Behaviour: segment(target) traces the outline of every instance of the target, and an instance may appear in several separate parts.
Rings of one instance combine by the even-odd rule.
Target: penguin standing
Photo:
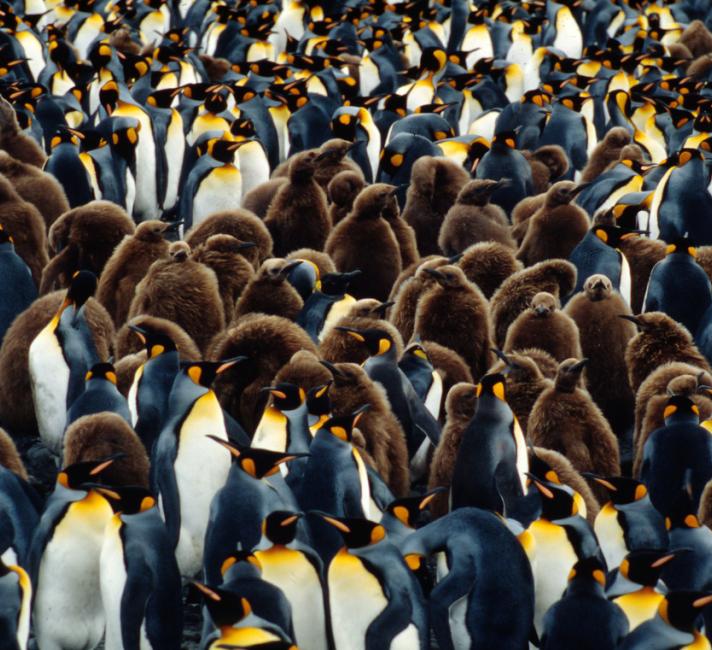
[[[306,395],[304,389],[291,383],[282,382],[268,388],[271,398],[253,435],[251,447],[279,452],[300,453],[307,453],[311,439],[309,431]]]
[[[329,215],[332,225],[335,226],[350,213],[356,197],[365,186],[363,176],[351,171],[342,171],[333,177],[327,187],[327,197],[329,201]]]
[[[66,417],[67,428],[76,420],[86,415],[105,412],[113,412],[122,417],[127,423],[131,424],[131,417],[126,399],[118,390],[116,373],[113,365],[109,363],[99,363],[92,366],[85,377],[85,389],[69,407]]]
[[[280,258],[273,258],[265,261],[246,285],[235,305],[233,317],[234,321],[250,313],[274,314],[292,320],[296,318],[303,306],[303,300],[297,291],[288,280],[289,274],[302,264],[301,260],[290,261]]]
[[[0,287],[0,345],[2,343],[5,333],[15,318],[27,308],[37,298],[37,288],[33,280],[29,267],[15,251],[12,235],[0,226],[0,272],[5,280]]]

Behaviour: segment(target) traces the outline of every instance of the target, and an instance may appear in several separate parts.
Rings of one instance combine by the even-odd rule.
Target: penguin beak
[[[361,343],[365,342],[365,338],[360,330],[355,329],[346,327],[339,326],[335,326],[334,329],[348,334]]]
[[[491,191],[492,193],[497,190],[509,187],[512,185],[512,179],[507,178],[503,178],[499,180],[492,186]]]
[[[639,328],[640,328],[642,324],[638,317],[636,316],[624,314],[619,314],[618,317],[629,321],[633,323]]]
[[[572,366],[570,367],[570,371],[578,373],[578,372],[582,371],[589,362],[590,361],[588,358],[584,358]]]
[[[329,370],[332,375],[334,379],[334,385],[339,387],[340,380],[343,380],[345,378],[343,374],[335,365],[322,359],[319,363]]]
[[[539,306],[534,309],[537,316],[541,317],[549,313],[549,311],[547,307],[543,306]]]
[[[570,195],[573,199],[574,198],[580,193],[592,184],[588,182],[586,183],[582,183],[577,186],[570,191]]]
[[[443,280],[444,278],[443,274],[438,271],[434,269],[427,268],[423,271],[435,279],[439,281]]]
[[[143,345],[146,343],[146,338],[147,332],[138,326],[130,324],[128,328],[137,334]]]
[[[240,363],[249,359],[249,357],[245,356],[238,356],[233,358],[226,360],[221,363],[216,370],[216,374],[220,374],[239,363]]]
[[[385,317],[385,314],[388,309],[395,304],[395,301],[385,301],[387,302],[382,302],[379,306],[374,309],[373,312],[383,318]]]
[[[252,242],[241,242],[238,246],[238,250],[243,250],[256,247],[257,245],[256,243]]]

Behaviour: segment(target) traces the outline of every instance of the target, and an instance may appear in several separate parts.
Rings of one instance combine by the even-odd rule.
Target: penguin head
[[[279,411],[288,411],[295,410],[305,402],[306,396],[305,391],[300,387],[291,383],[284,382],[262,389],[269,392],[272,398],[273,404]]]
[[[307,300],[310,295],[316,291],[321,291],[321,286],[320,271],[318,266],[310,260],[301,258],[293,259],[302,263],[292,268],[287,276],[288,281],[297,291],[303,300]]]
[[[506,403],[506,379],[503,373],[490,373],[482,377],[476,388],[476,395],[479,400],[484,396],[492,396]]]
[[[252,612],[252,608],[248,600],[244,597],[229,591],[224,590],[217,587],[209,587],[194,580],[193,585],[202,596],[211,618],[215,626],[220,629],[232,626],[246,617]]]
[[[206,251],[215,251],[223,253],[234,253],[242,255],[251,263],[255,257],[252,253],[257,247],[256,243],[248,241],[243,241],[229,234],[224,234],[220,233],[212,235],[205,241],[204,246]],[[252,252],[246,255],[246,251]]]
[[[316,158],[316,162],[319,167],[326,167],[336,165],[342,161],[348,153],[354,147],[354,143],[348,141],[340,138],[333,138],[325,142],[320,148]]]
[[[323,276],[321,282],[321,290],[324,294],[331,295],[342,295],[347,292],[352,282],[362,275],[362,271],[357,269],[349,272],[342,272],[328,273]]]
[[[233,461],[246,473],[256,479],[272,476],[279,470],[279,465],[301,457],[308,456],[308,454],[293,454],[277,452],[258,448],[243,447],[230,441],[208,434],[207,437],[222,445],[230,452]]]
[[[580,192],[587,188],[590,183],[584,183],[576,184],[570,181],[558,181],[551,186],[547,191],[545,197],[545,204],[549,209],[570,204]]]
[[[510,352],[506,354],[497,348],[491,349],[502,362],[496,366],[497,371],[506,374],[509,381],[513,381],[522,384],[526,384],[530,382],[542,380],[544,376],[537,362],[530,356],[516,352]]]
[[[602,274],[595,274],[588,277],[584,283],[583,290],[589,300],[593,302],[597,302],[607,299],[612,295],[613,289],[612,284],[609,278]]]
[[[257,557],[252,552],[244,550],[237,550],[229,555],[223,560],[220,570],[223,577],[223,582],[226,582],[226,574],[234,567],[238,567],[238,571],[233,573],[229,579],[235,578],[239,579],[240,575],[259,575],[262,571],[262,566]],[[238,576],[233,574],[238,572]]]
[[[99,89],[99,99],[102,106],[109,115],[113,112],[119,99],[119,88],[117,82],[113,80],[109,80]]]
[[[530,447],[529,452],[529,470],[531,475],[539,477],[548,482],[556,484],[561,484],[560,478],[556,471],[542,458],[537,454],[533,447]],[[528,480],[530,484],[533,484],[533,480],[530,476]]]
[[[140,223],[137,227],[133,235],[133,237],[141,241],[150,242],[157,242],[163,240],[164,233],[173,227],[175,227],[174,224],[158,220],[151,220]]]
[[[619,574],[624,578],[639,585],[655,587],[665,566],[676,557],[676,551],[672,551],[652,549],[637,549],[628,553],[622,561],[619,567]],[[618,594],[614,592],[606,594],[610,597]],[[615,587],[615,582],[611,587]]]
[[[537,318],[547,318],[555,312],[559,306],[555,296],[547,292],[539,292],[531,299],[530,308]]]
[[[265,518],[262,523],[262,534],[274,544],[282,545],[286,545],[290,543],[295,539],[297,532],[297,525],[299,520],[304,514],[287,511],[274,511]]]
[[[366,519],[358,518],[347,518],[337,517],[324,513],[316,511],[311,511],[315,514],[320,516],[329,524],[338,530],[342,535],[346,548],[351,549],[356,549],[374,545],[382,541],[386,536],[386,531],[384,527],[377,523]]]
[[[625,146],[631,143],[631,136],[628,130],[623,127],[614,127],[607,132],[603,140],[603,144],[607,147],[613,149],[621,149]]]
[[[586,358],[579,360],[571,358],[565,360],[559,364],[555,381],[555,387],[558,392],[573,393],[576,389],[583,371],[589,360]]]
[[[602,589],[606,586],[606,568],[599,558],[592,556],[577,561],[569,572],[568,579],[569,583],[575,582],[594,583]]]
[[[712,602],[712,595],[708,592],[680,590],[669,592],[661,602],[658,608],[658,615],[667,623],[677,629],[691,633],[696,629],[695,624],[703,609]]]
[[[281,258],[272,258],[263,262],[257,273],[257,281],[261,280],[274,285],[280,284],[286,281],[290,273],[299,266],[303,264],[303,260],[288,260]]]
[[[701,523],[697,515],[697,508],[692,493],[692,488],[686,476],[686,487],[680,490],[673,500],[668,512],[664,513],[665,517],[665,526],[668,531],[675,529],[693,529],[701,527]]]
[[[101,379],[109,382],[115,385],[117,384],[117,375],[114,366],[110,363],[106,362],[102,362],[93,365],[85,376],[85,381],[87,382],[93,379]]]
[[[426,350],[423,346],[420,340],[415,340],[408,345],[403,352],[403,357],[414,357],[424,362],[431,363],[429,358]]]
[[[542,510],[541,517],[546,520],[554,522],[576,516],[581,514],[583,501],[582,496],[568,486],[547,481],[538,478],[529,472],[528,475],[541,496]]]
[[[468,382],[459,382],[452,386],[448,392],[445,403],[445,410],[448,418],[452,420],[456,419],[463,422],[469,422],[472,418],[476,410],[477,402],[476,387],[472,384]]]
[[[235,152],[248,141],[246,140],[236,141],[220,138],[214,138],[208,140],[205,144],[205,151],[203,152],[202,147],[197,148],[200,154],[206,153],[216,160],[225,164],[229,164],[234,162]]]
[[[511,183],[510,179],[501,179],[496,181],[488,179],[475,179],[465,184],[458,195],[456,201],[459,204],[478,206],[484,206],[488,204],[493,193],[501,188],[507,187]]]
[[[503,131],[495,134],[491,144],[493,149],[501,151],[505,151],[509,149],[513,150],[517,148],[516,137],[516,131]]]
[[[468,289],[470,284],[461,268],[452,264],[447,264],[434,269],[427,267],[424,268],[424,272],[432,277],[442,288],[453,291],[464,290]]]
[[[349,170],[345,170],[337,174],[332,178],[327,187],[327,196],[330,202],[344,208],[350,208],[359,192],[364,188],[365,182],[361,174]]]
[[[348,415],[334,416],[330,417],[322,426],[322,429],[326,430],[335,437],[345,442],[352,442],[353,430],[357,426],[359,421],[370,408],[370,404],[365,404]]]
[[[8,243],[10,244],[14,244],[14,240],[8,231],[4,229],[4,228],[0,223],[0,244],[4,244]]]
[[[315,151],[311,150],[301,152],[296,154],[291,157],[288,168],[289,179],[293,182],[305,182],[313,178],[315,172],[319,161],[318,160],[319,154]]]
[[[308,412],[312,415],[328,415],[331,411],[331,401],[329,395],[329,389],[333,382],[329,380],[329,382],[311,388],[307,394],[307,404]]]
[[[72,144],[78,147],[80,144],[80,140],[78,136],[67,128],[60,128],[55,132],[50,141],[50,150],[53,150],[62,144]]]
[[[621,476],[609,477],[603,477],[588,473],[583,473],[585,477],[592,480],[606,490],[609,496],[611,503],[616,506],[629,504],[643,499],[648,495],[648,491],[645,485],[641,482],[633,478]]]
[[[78,314],[88,299],[93,296],[97,286],[97,277],[91,271],[83,270],[74,273],[63,302],[58,311],[59,315],[68,307],[73,306],[75,311],[75,319]]]
[[[156,499],[148,489],[142,486],[112,486],[108,488],[102,487],[97,487],[96,490],[105,496],[109,501],[114,512],[129,515],[139,514],[156,507],[157,503]]]
[[[101,474],[117,460],[123,456],[123,454],[116,454],[99,460],[77,462],[62,469],[57,476],[57,483],[62,486],[68,489],[81,489],[83,485],[88,484],[93,485],[99,482]]]
[[[380,319],[384,318],[386,310],[393,304],[391,301],[382,302],[375,299],[367,298],[359,300],[354,303],[349,311],[348,316],[350,318],[376,318]]]
[[[663,416],[666,426],[675,422],[692,421],[699,424],[700,413],[699,408],[689,397],[682,395],[673,395],[668,400],[663,412]]]
[[[171,352],[177,350],[175,343],[169,336],[153,328],[146,324],[140,326],[133,324],[127,325],[139,338],[145,347],[149,359],[157,356],[166,352]]]
[[[378,328],[362,329],[352,328],[348,327],[336,326],[335,329],[345,333],[360,342],[366,345],[370,356],[379,356],[395,352],[393,337],[386,331]]]
[[[409,528],[415,529],[418,520],[425,509],[436,496],[441,493],[447,491],[446,488],[436,488],[423,496],[407,497],[396,499],[388,504],[386,511],[400,521],[401,523]]]
[[[177,241],[170,244],[168,251],[170,260],[177,263],[182,263],[188,260],[191,252],[190,246],[185,241]]]
[[[353,205],[352,215],[356,218],[361,220],[376,219],[382,216],[381,213],[388,205],[398,190],[396,186],[385,183],[375,183],[364,188],[357,196]]]
[[[694,258],[697,254],[696,249],[692,242],[685,237],[680,237],[668,243],[666,250],[666,255],[677,254],[688,255]]]
[[[240,356],[221,361],[181,362],[181,371],[197,385],[209,388],[217,376],[234,366],[248,360],[248,357],[243,356]]]

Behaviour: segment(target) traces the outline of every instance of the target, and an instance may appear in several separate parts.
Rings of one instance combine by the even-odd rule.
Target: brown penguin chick
[[[576,387],[586,362],[568,358],[560,364],[558,374],[553,386],[545,389],[534,404],[528,421],[528,436],[531,444],[561,452],[578,472],[589,472],[605,476],[620,475],[618,442],[607,421],[586,390]],[[597,495],[600,501],[603,495]]]
[[[0,351],[0,420],[9,432],[18,436],[34,436],[38,433],[33,400],[28,398],[31,394],[31,386],[28,362],[29,347],[36,336],[54,316],[65,298],[66,291],[57,291],[37,299],[23,312],[14,321],[6,333]],[[84,313],[93,335],[98,357],[104,359],[110,358],[113,351],[114,330],[113,321],[103,306],[91,297],[85,304]],[[22,399],[17,396],[27,397]]]
[[[0,223],[13,239],[16,252],[25,262],[29,268],[36,285],[40,286],[43,269],[48,263],[47,240],[44,221],[38,210],[30,203],[23,200],[14,190],[9,180],[0,175]]]
[[[0,466],[9,470],[27,482],[28,478],[26,470],[12,438],[0,427]]]
[[[335,325],[339,327],[347,327],[359,329],[382,329],[389,333],[393,340],[398,358],[402,355],[403,347],[403,340],[397,329],[390,323],[383,319],[384,307],[387,303],[382,303],[373,299],[363,299],[353,303],[348,314],[339,320]],[[319,350],[322,358],[333,363],[346,362],[362,364],[368,357],[369,353],[365,346],[347,333],[333,327],[325,334],[319,345]]]
[[[629,342],[626,349],[625,358],[631,389],[636,393],[646,377],[664,363],[675,361],[688,363],[706,371],[710,371],[709,363],[696,347],[691,335],[684,327],[662,312],[650,312],[634,316],[623,316],[637,325],[638,332]]]
[[[479,287],[485,297],[489,299],[504,280],[523,268],[521,262],[516,259],[514,251],[509,247],[496,242],[481,242],[466,249],[457,263],[463,270],[468,279]]]
[[[417,307],[421,297],[436,284],[434,276],[429,273],[427,269],[436,269],[449,263],[447,257],[433,256],[423,261],[412,277],[403,282],[396,295],[392,298],[394,305],[389,318],[390,322],[396,327],[405,341],[410,340],[414,333],[415,318]]]
[[[180,325],[203,352],[214,335],[223,330],[225,323],[223,307],[216,275],[210,268],[189,258],[189,246],[184,242],[175,242],[169,246],[169,258],[156,261],[151,266],[146,275],[136,287],[136,292],[129,311],[129,319],[142,314],[160,317]]]
[[[678,42],[669,44],[666,46],[669,56],[674,59],[687,62],[688,64],[693,61],[694,57],[691,51],[683,44]],[[680,64],[684,66],[684,63]]]
[[[292,320],[296,318],[303,306],[303,300],[297,291],[289,282],[287,278],[291,270],[303,263],[297,260],[289,261],[282,258],[273,258],[264,262],[260,268],[245,287],[234,308],[234,314],[233,323],[244,315],[256,312],[280,316]]]
[[[288,183],[279,188],[267,212],[264,221],[272,236],[275,256],[283,256],[293,250],[306,247],[322,250],[331,229],[324,190],[319,186],[314,177],[317,154],[312,152],[302,152],[293,156],[290,161]]]
[[[635,314],[642,310],[645,294],[652,269],[654,265],[666,256],[666,245],[663,241],[651,239],[647,237],[632,236],[621,239],[618,247],[625,256],[629,264],[631,276],[631,309]]]
[[[433,276],[437,284],[424,295],[418,303],[415,319],[414,330],[422,339],[434,341],[457,352],[468,365],[476,381],[489,369],[492,340],[487,301],[477,287],[468,281],[462,269],[453,265],[447,265],[434,269],[426,269],[426,272]]]
[[[244,317],[234,326],[222,332],[214,338],[206,357],[212,359],[226,359],[242,355],[250,357],[250,363],[240,364],[239,368],[231,369],[218,376],[214,388],[223,407],[242,424],[248,434],[252,434],[261,417],[264,398],[263,388],[269,386],[278,371],[300,350],[307,350],[317,355],[317,349],[307,333],[295,323],[279,316],[259,314],[251,314]]]
[[[530,223],[531,217],[544,206],[546,193],[523,198],[515,207],[511,216],[513,224],[510,233],[512,237],[516,242],[519,247],[524,240]]]
[[[528,267],[538,262],[555,258],[568,259],[572,251],[587,233],[590,227],[590,221],[586,212],[572,202],[578,193],[585,187],[583,184],[577,185],[569,181],[558,181],[546,192],[544,205],[530,218],[526,234],[516,256]]]
[[[115,454],[121,454],[102,475],[102,479],[110,486],[127,486],[136,485],[148,488],[149,484],[149,461],[143,444],[129,424],[117,414],[108,411],[81,417],[70,425],[65,434],[63,456],[65,466],[75,463],[109,457]]]
[[[5,99],[0,96],[0,148],[17,160],[42,168],[47,158],[41,148],[33,138],[23,133],[17,120],[15,112],[11,104]]]
[[[401,264],[403,269],[418,262],[420,258],[418,251],[415,233],[413,229],[401,216],[396,196],[394,194],[387,203],[381,214],[381,215],[388,223],[396,239],[400,250]]]
[[[445,398],[445,406],[446,418],[439,442],[435,450],[430,467],[428,486],[429,491],[439,487],[444,488],[450,488],[456,460],[464,431],[473,417],[477,406],[476,385],[466,382],[460,382],[451,387]],[[448,493],[440,493],[430,502],[430,510],[434,518],[440,518],[449,512]]]
[[[358,269],[362,272],[350,285],[349,293],[357,298],[374,298],[382,301],[387,300],[392,287],[402,269],[399,245],[393,232],[388,223],[380,214],[389,203],[396,189],[393,185],[377,183],[367,187],[357,196],[351,213],[333,229],[326,242],[325,250],[332,258],[339,272],[348,272]]]
[[[366,442],[366,449],[374,461],[379,474],[397,497],[406,496],[410,489],[408,452],[404,432],[392,411],[383,388],[372,381],[360,365],[349,363],[338,363],[330,366],[334,382],[329,393],[331,398],[333,414],[337,416],[346,416],[365,404],[371,405],[359,420],[358,427]]]
[[[0,151],[0,173],[8,179],[19,196],[24,200],[34,205],[41,214],[47,228],[63,213],[68,211],[70,207],[63,188],[53,175],[45,172],[34,165],[17,160],[4,151]]]
[[[575,321],[560,309],[559,302],[555,296],[547,292],[539,292],[532,299],[529,309],[521,313],[508,328],[504,346],[505,352],[534,347],[547,351],[559,362],[572,357],[582,357],[578,328]]]
[[[151,220],[139,224],[133,234],[125,236],[116,248],[106,264],[99,280],[96,297],[106,308],[112,317],[116,326],[120,327],[125,321],[138,284],[144,276],[153,262],[168,256],[169,243],[162,237],[168,227],[167,223],[156,220]]]
[[[529,417],[533,407],[540,394],[546,389],[553,386],[553,382],[545,377],[535,360],[519,351],[506,353],[507,364],[502,359],[496,363],[490,372],[499,372],[508,371],[507,378],[507,402],[519,421],[523,434],[527,435]]]
[[[142,51],[139,45],[132,37],[132,33],[130,28],[124,25],[110,33],[109,37],[109,42],[110,46],[124,54],[131,54],[138,55]]]
[[[646,163],[646,155],[641,147],[634,143],[626,145],[621,149],[619,157],[617,161],[612,161],[604,171],[608,171],[614,167],[619,163],[627,160],[642,163]]]
[[[288,183],[288,178],[279,176],[272,178],[254,187],[245,194],[242,198],[242,208],[251,211],[261,219],[265,218],[272,202],[280,189]]]
[[[66,212],[54,222],[49,232],[50,243],[56,254],[49,262],[43,271],[40,293],[45,293],[58,286],[62,287],[67,285],[73,273],[79,270],[91,270],[95,275],[100,276],[107,262],[123,238],[134,233],[135,225],[130,216],[119,206],[111,202],[101,200],[90,202]]]
[[[290,359],[277,373],[271,385],[276,385],[280,383],[291,383],[302,388],[306,392],[316,387],[324,385],[332,381],[332,375],[320,361],[318,356],[307,350],[300,350],[293,355]]]
[[[257,246],[253,249],[248,249],[244,251],[245,256],[253,265],[257,269],[263,261],[272,256],[272,239],[269,231],[260,218],[248,210],[244,209],[235,209],[215,213],[209,216],[199,224],[186,233],[185,240],[193,250],[203,243],[211,236],[218,234],[228,234],[243,242],[253,242]]]
[[[705,487],[700,498],[700,503],[698,511],[698,518],[701,524],[710,528],[712,528],[712,480],[710,480]]]
[[[586,506],[586,518],[592,526],[601,508],[591,488],[581,474],[576,470],[568,459],[559,452],[541,447],[530,447],[529,452],[530,465],[532,463],[534,454],[539,462],[548,465],[556,474],[559,482],[572,488],[581,495]]]
[[[576,268],[566,260],[557,259],[544,261],[522,270],[507,278],[493,295],[490,301],[490,309],[494,330],[494,336],[497,347],[503,348],[508,328],[518,315],[529,307],[532,299],[538,292],[543,291],[553,294],[560,300],[572,292],[576,282]]]
[[[467,183],[457,196],[455,204],[446,213],[438,235],[438,244],[443,253],[448,256],[459,254],[470,246],[479,242],[493,241],[515,249],[516,245],[509,231],[509,222],[502,208],[489,202],[492,194],[496,189],[506,185],[506,181],[495,181],[487,179],[476,179]]]
[[[545,378],[553,380],[557,377],[559,362],[547,352],[538,348],[526,348],[517,351],[518,354],[531,358],[537,365]],[[583,387],[583,382],[581,384]]]
[[[253,242],[242,242],[229,235],[219,234],[210,237],[192,253],[192,259],[212,269],[217,277],[226,323],[230,322],[234,316],[235,306],[238,299],[255,274],[253,266],[243,254],[246,250],[254,247]]]
[[[309,149],[303,152],[316,155],[316,162],[314,178],[319,185],[326,191],[331,180],[338,174],[348,171],[358,175],[363,179],[363,173],[360,167],[353,161],[346,157],[348,153],[354,146],[352,142],[338,138],[332,138],[323,143],[319,148]],[[271,178],[288,177],[292,156],[275,168]]]
[[[227,59],[201,54],[198,56],[204,67],[209,81],[214,82],[220,82],[231,69],[231,64]]]
[[[679,395],[687,397],[698,407],[700,422],[708,419],[712,413],[712,400],[709,393],[704,390],[699,390],[699,380],[697,376],[690,374],[683,374],[671,379],[663,393],[652,396],[645,405],[645,413],[641,423],[639,434],[635,442],[633,468],[632,475],[638,477],[642,468],[644,446],[650,435],[654,431],[665,426],[664,412],[671,395]]]
[[[423,256],[440,253],[437,239],[445,215],[455,202],[457,195],[470,179],[469,175],[463,167],[446,158],[429,156],[422,156],[416,160],[412,167],[409,187],[407,191],[406,202],[402,216],[415,230],[419,254]]]
[[[352,208],[354,200],[359,193],[366,185],[363,175],[352,171],[342,171],[334,176],[327,187],[327,196],[329,203],[329,213],[332,225],[335,226],[349,214]]]
[[[454,262],[441,255],[430,255],[421,258],[416,262],[403,269],[394,283],[389,296],[389,300],[395,300],[402,286],[416,274],[421,265],[432,262],[436,259],[442,265]]]
[[[687,68],[687,74],[697,79],[702,79],[706,78],[712,68],[712,54],[705,54],[699,57],[698,57],[691,61]]]
[[[530,165],[532,173],[533,190],[534,194],[538,194],[546,192],[552,182],[554,182],[562,176],[568,171],[569,165],[568,158],[563,148],[558,145],[543,145],[533,152],[528,152],[525,155]]]
[[[329,255],[321,251],[307,248],[303,248],[290,252],[286,259],[291,261],[300,260],[305,260],[313,264],[318,268],[319,276],[321,278],[328,274],[336,272],[336,267]]]
[[[614,127],[607,132],[603,139],[595,147],[582,173],[581,182],[590,182],[596,179],[612,162],[616,162],[620,159],[620,155],[622,148],[631,143],[631,136],[627,129],[620,127]]]
[[[473,383],[473,379],[472,374],[466,363],[458,353],[442,345],[433,341],[421,341],[421,344],[425,350],[433,368],[440,374],[443,386],[443,392],[441,401],[440,418],[442,424],[445,420],[445,400],[450,389],[456,384],[462,382],[469,383]]]
[[[708,276],[708,277],[712,277],[712,246],[702,246],[696,248],[697,254],[695,258],[697,262],[703,269]]]
[[[628,381],[625,353],[629,341],[636,333],[635,326],[629,321],[620,318],[620,314],[632,314],[619,292],[613,290],[610,278],[597,274],[586,279],[582,292],[573,297],[563,311],[574,320],[578,327],[582,353],[589,361],[585,374],[586,387],[619,438],[627,434],[633,423],[635,398]]]
[[[697,19],[690,22],[681,35],[678,42],[686,46],[695,58],[703,55],[712,53],[712,35],[703,22]]]
[[[116,336],[116,357],[120,359],[127,355],[144,350],[144,345],[135,332],[130,329],[128,325],[134,325],[156,331],[167,336],[173,340],[181,359],[193,361],[202,359],[200,350],[189,334],[178,324],[164,318],[142,314],[132,318],[119,329]]]

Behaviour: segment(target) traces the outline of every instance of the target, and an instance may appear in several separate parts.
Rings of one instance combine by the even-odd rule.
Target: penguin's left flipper
[[[151,590],[150,575],[146,566],[146,571],[133,572],[127,576],[121,601],[121,631],[123,647],[126,650],[138,650],[140,646],[141,627],[145,616],[146,606]]]
[[[249,447],[251,443],[251,440],[241,425],[223,408],[223,413],[226,430],[229,440],[239,445]]]
[[[156,481],[169,540],[174,548],[177,546],[180,534],[181,519],[180,512],[180,498],[174,468],[167,458],[162,458],[157,454],[155,466],[156,468]]]
[[[455,650],[450,633],[450,607],[456,602],[467,595],[471,591],[474,581],[471,569],[467,567],[458,567],[455,560],[449,572],[433,589],[429,598],[430,623],[440,650]]]

